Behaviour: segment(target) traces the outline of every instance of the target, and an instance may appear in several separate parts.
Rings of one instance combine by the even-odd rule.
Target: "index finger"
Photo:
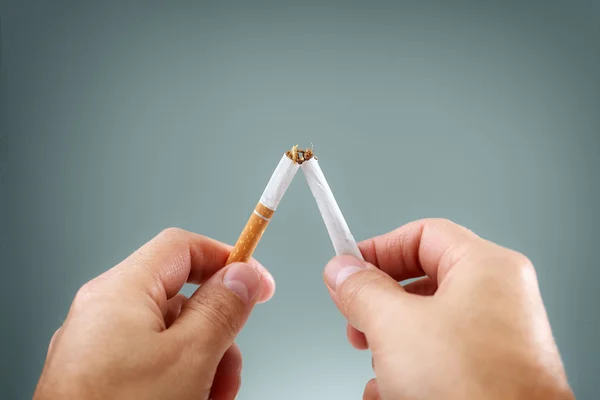
[[[117,276],[123,275],[129,278],[128,282],[140,286],[162,308],[166,305],[166,301],[176,295],[186,282],[200,284],[204,282],[220,269],[224,267],[232,247],[204,236],[177,228],[168,228],[144,245],[115,267],[112,272]],[[259,299],[266,302],[274,293],[274,281],[269,272],[253,258],[250,262],[260,269],[264,288]]]
[[[453,265],[470,252],[477,243],[488,243],[469,230],[451,221],[443,219],[424,219],[407,224],[386,234],[360,242],[359,247],[365,259],[385,272],[395,280],[400,281],[425,275],[429,276],[435,282],[441,282]]]

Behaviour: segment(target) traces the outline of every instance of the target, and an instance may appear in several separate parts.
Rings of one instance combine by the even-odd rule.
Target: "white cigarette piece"
[[[315,199],[332,242],[336,255],[348,254],[356,257],[364,261],[364,259],[338,205],[316,158],[313,157],[302,163],[301,167],[306,178],[311,191]]]
[[[299,165],[284,154],[272,175],[260,199],[260,203],[272,210],[275,211],[290,184],[298,171]]]
[[[284,154],[272,175],[260,199],[230,254],[226,262],[226,265],[236,262],[248,262],[251,258],[253,253],[277,207],[298,170],[299,165]]]

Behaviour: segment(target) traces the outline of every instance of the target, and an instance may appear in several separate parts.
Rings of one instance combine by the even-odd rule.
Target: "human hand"
[[[223,268],[231,247],[205,237],[178,229],[171,228],[164,231],[118,265],[84,285],[78,292],[64,323],[51,340],[46,362],[34,398],[38,400],[68,399],[198,399],[233,400],[240,386],[241,354],[234,341],[256,302],[268,300],[273,294],[275,286],[271,275],[253,259],[250,264],[237,263]],[[186,281],[203,285],[188,299],[178,293]]]
[[[350,256],[335,257],[325,268],[325,282],[336,304],[348,321],[348,339],[355,348],[371,350],[376,379],[371,380],[365,388],[364,399],[573,399],[542,301],[534,269],[530,261],[523,255],[480,238],[467,229],[445,220],[422,220],[407,225],[387,234],[361,243],[360,247],[367,263]],[[426,276],[403,287],[396,282],[421,276]]]

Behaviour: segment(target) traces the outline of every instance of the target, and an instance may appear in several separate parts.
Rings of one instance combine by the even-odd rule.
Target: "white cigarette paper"
[[[301,167],[306,178],[311,191],[316,200],[319,209],[332,242],[336,255],[348,254],[356,257],[362,260],[364,259],[336,201],[316,158],[313,157],[307,161],[303,162]]]
[[[272,175],[260,199],[260,203],[272,210],[275,211],[277,207],[298,170],[299,165],[284,154]]]

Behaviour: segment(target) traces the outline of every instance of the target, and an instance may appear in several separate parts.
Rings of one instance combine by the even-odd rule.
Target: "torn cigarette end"
[[[303,150],[302,149],[298,149],[298,145],[294,145],[292,149],[286,152],[286,156],[292,160],[295,163],[299,165],[313,158],[317,159],[315,158],[312,148],[307,148]]]
[[[272,175],[260,199],[230,254],[226,262],[226,265],[236,262],[247,262],[251,259],[252,255],[265,231],[270,220],[273,216],[278,205],[298,170],[299,164],[295,162],[285,154],[284,154]]]

